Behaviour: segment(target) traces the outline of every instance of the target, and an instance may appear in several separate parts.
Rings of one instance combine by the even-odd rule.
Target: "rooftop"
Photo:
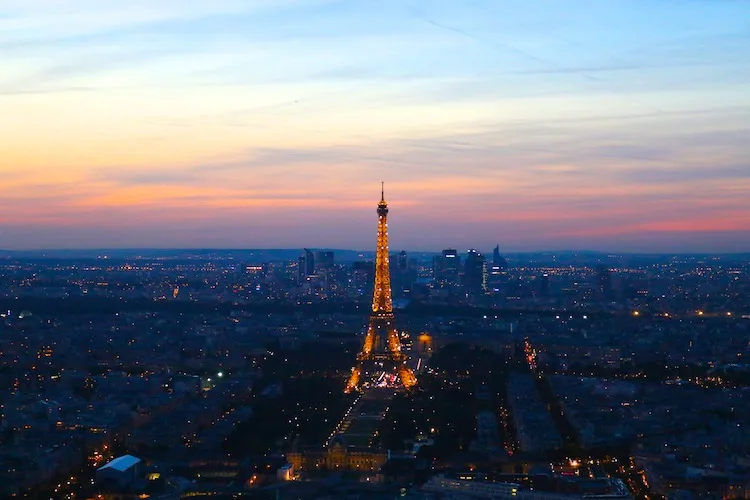
[[[97,470],[112,469],[123,472],[142,461],[140,459],[131,455],[125,455],[114,459],[108,463]]]

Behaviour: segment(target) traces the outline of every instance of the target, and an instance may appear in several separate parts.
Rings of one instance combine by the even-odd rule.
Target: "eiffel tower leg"
[[[361,373],[361,370],[359,366],[353,367],[352,373],[347,383],[345,391],[347,394],[357,389]]]
[[[405,363],[399,364],[398,372],[399,378],[401,382],[405,389],[409,390],[416,385],[416,377],[411,369],[407,367]]]

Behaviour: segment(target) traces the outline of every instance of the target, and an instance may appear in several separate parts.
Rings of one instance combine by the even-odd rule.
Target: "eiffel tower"
[[[357,364],[353,369],[346,387],[347,393],[361,388],[362,383],[378,373],[386,373],[390,370],[395,372],[401,385],[407,390],[416,385],[416,377],[410,368],[406,366],[406,356],[401,350],[401,342],[395,326],[389,264],[387,221],[388,207],[384,197],[384,186],[381,186],[381,199],[377,207],[378,219],[378,236],[376,258],[374,294],[368,327],[363,347],[357,358]]]

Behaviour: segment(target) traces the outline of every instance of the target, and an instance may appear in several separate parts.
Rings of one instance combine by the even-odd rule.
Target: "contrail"
[[[442,29],[447,30],[478,41],[487,45],[497,50],[502,50],[514,53],[521,56],[547,66],[551,66],[557,69],[568,69],[549,60],[541,58],[506,43],[488,39],[484,37],[466,31],[452,26],[439,23],[424,15],[414,11],[411,13],[418,19],[426,23]],[[589,80],[600,82],[600,79],[584,72],[577,71],[578,74]]]
[[[428,24],[478,41],[487,45],[497,50],[503,50],[514,53],[534,61],[559,70],[565,70],[579,75],[588,80],[609,86],[610,90],[620,93],[620,90],[612,86],[610,81],[596,77],[583,71],[577,71],[571,68],[567,68],[547,59],[544,59],[505,43],[489,39],[453,26],[439,23],[421,13],[410,9],[413,16],[418,19]],[[642,103],[637,103],[642,106],[649,109],[654,112],[660,113],[664,111],[653,106]],[[584,48],[586,48],[581,44],[565,40],[560,35],[553,35],[564,42]]]

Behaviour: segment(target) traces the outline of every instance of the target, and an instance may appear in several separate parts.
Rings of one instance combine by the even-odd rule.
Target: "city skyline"
[[[372,203],[383,179],[396,222],[389,229],[392,248],[431,252],[450,247],[488,251],[499,242],[503,251],[592,250],[619,252],[740,252],[750,250],[750,168],[746,138],[750,133],[750,97],[745,90],[750,71],[746,2],[521,2],[431,2],[294,0],[151,2],[79,1],[72,5],[42,0],[10,1],[0,4],[0,101],[5,112],[0,117],[0,249],[126,248],[373,248]]]

